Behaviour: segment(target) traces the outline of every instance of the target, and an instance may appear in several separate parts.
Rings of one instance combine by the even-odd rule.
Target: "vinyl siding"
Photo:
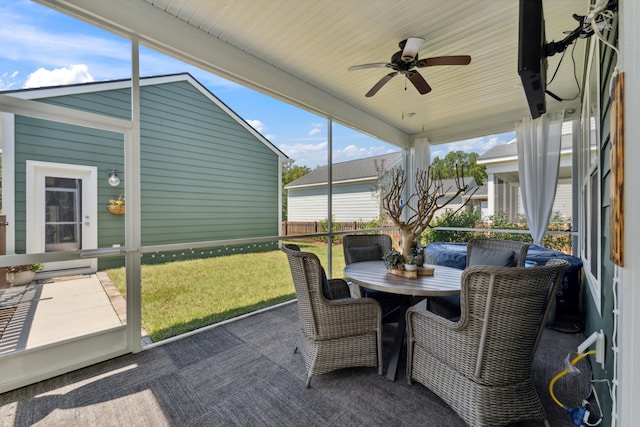
[[[278,235],[279,230],[278,175],[279,156],[186,80],[141,87],[141,183],[142,243],[149,245]],[[21,228],[17,228],[17,247],[24,247],[24,172],[26,159],[97,166],[100,172],[98,203],[105,206],[110,198],[124,193],[123,152],[122,136],[39,120],[16,117],[16,213],[22,212]],[[97,92],[51,98],[41,101],[122,118],[130,118],[130,91],[126,89]],[[124,242],[124,217],[109,214],[105,208],[99,207],[99,247],[105,247]],[[122,182],[118,188],[109,187],[106,181],[107,171],[115,166]]]
[[[191,241],[265,236],[278,234],[278,156],[187,82],[145,87],[141,101],[142,119],[141,133],[143,144],[141,149],[142,191],[143,244],[158,244],[176,241]],[[171,227],[167,227],[167,219],[171,222]]]
[[[370,221],[379,217],[379,203],[378,198],[374,196],[371,188],[374,183],[362,183],[351,185],[341,185],[333,187],[333,200],[332,207],[334,219],[339,222],[354,221]]]
[[[380,217],[380,207],[378,198],[373,193],[374,180],[366,182],[351,184],[334,185],[333,192],[332,214],[335,222],[360,221],[371,221]],[[288,221],[321,221],[327,219],[328,206],[327,186],[322,186],[288,190]],[[464,204],[462,197],[456,197],[445,209],[457,210]],[[444,203],[446,197],[438,201]]]
[[[552,216],[558,213],[563,217],[568,218],[572,218],[572,184],[571,179],[562,179],[564,180],[559,180],[553,205],[552,212]],[[522,202],[522,197],[520,193],[520,189],[518,189],[518,213],[524,216],[524,208]]]
[[[333,187],[333,219],[339,222],[364,220],[366,221],[378,218],[379,214],[378,200],[373,194],[371,189],[373,182],[338,185]],[[288,194],[288,221],[319,221],[327,219],[328,205],[327,186],[301,189],[289,189]]]
[[[326,187],[309,189],[293,190],[288,191],[287,217],[288,221],[320,221],[327,218],[328,197]]]

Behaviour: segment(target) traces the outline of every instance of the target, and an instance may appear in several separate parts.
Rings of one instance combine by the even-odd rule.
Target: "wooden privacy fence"
[[[311,221],[307,222],[299,221],[283,221],[281,225],[282,227],[282,235],[288,236],[321,233],[327,233],[327,221]],[[371,223],[356,221],[348,221],[346,222],[333,222],[333,231],[347,232],[368,229],[372,227]],[[400,233],[392,223],[380,225],[381,228],[392,227],[388,230],[385,230],[385,234],[390,234],[394,241],[400,241]],[[311,241],[316,241],[321,238],[315,237],[307,237],[300,240]]]
[[[327,223],[318,221],[312,222],[290,221],[282,221],[282,235],[310,234],[317,233],[327,232]],[[350,221],[348,222],[334,222],[333,224],[334,230],[345,231],[352,231],[361,229],[359,221]]]

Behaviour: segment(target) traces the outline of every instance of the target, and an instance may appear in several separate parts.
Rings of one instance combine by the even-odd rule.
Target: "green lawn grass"
[[[211,258],[172,262],[161,264],[143,265],[141,273],[142,291],[142,325],[154,342],[295,298],[295,293],[286,256],[281,250],[267,252],[238,254]],[[125,296],[125,272],[123,268],[105,270],[118,290]],[[333,277],[341,277],[344,263],[341,245],[333,247]],[[302,250],[315,253],[326,267],[327,245],[300,244]]]

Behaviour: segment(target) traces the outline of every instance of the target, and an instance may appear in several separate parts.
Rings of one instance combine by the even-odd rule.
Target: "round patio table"
[[[418,297],[436,296],[459,295],[463,270],[444,266],[430,265],[424,265],[435,269],[433,276],[419,276],[415,278],[408,278],[391,274],[387,269],[383,261],[365,261],[351,264],[345,267],[343,271],[348,280],[359,286],[383,292]],[[403,346],[405,336],[406,322],[405,314],[409,306],[402,305],[400,309],[400,314],[395,338],[387,371],[387,378],[393,382],[396,376],[398,363]]]

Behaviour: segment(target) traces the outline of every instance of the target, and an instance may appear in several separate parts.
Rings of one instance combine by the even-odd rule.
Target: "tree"
[[[294,181],[311,171],[310,167],[304,166],[292,165],[296,160],[290,160],[282,164],[282,192],[283,196],[282,209],[282,219],[287,221],[287,196],[288,192],[284,187],[289,183]]]
[[[427,228],[431,226],[431,222],[436,212],[442,209],[466,191],[468,187],[464,182],[463,178],[464,168],[460,166],[454,166],[454,178],[456,186],[455,193],[447,195],[448,189],[445,189],[441,178],[431,172],[430,168],[416,171],[416,178],[415,189],[407,189],[407,176],[404,170],[397,168],[388,170],[378,169],[378,189],[382,203],[383,210],[400,230],[403,237],[402,245],[403,249],[402,253],[405,259],[411,254],[411,249],[414,242]],[[455,211],[449,211],[448,215],[454,215],[458,212],[469,202],[469,198]]]
[[[488,176],[487,174],[485,165],[479,165],[476,163],[479,156],[477,153],[466,153],[462,151],[454,151],[448,153],[443,160],[436,156],[431,163],[431,170],[434,175],[442,179],[456,178],[456,165],[464,167],[467,176],[472,176],[475,180],[478,186],[483,185],[486,181]]]

